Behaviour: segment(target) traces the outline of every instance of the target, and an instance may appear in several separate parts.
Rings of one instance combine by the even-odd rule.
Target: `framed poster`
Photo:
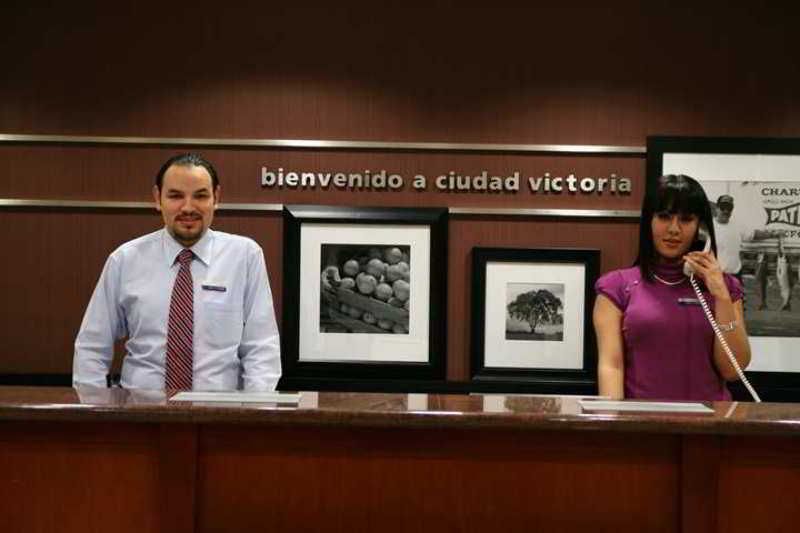
[[[599,250],[474,248],[472,260],[473,274],[471,371],[473,381],[512,380],[543,384],[589,382],[596,384],[596,355],[595,338],[590,319],[593,303],[593,287],[599,272]]]
[[[324,206],[285,206],[283,367],[286,377],[364,378],[377,379],[443,379],[445,375],[447,223],[447,209],[359,208]]]
[[[800,139],[673,137],[649,137],[648,142],[647,169],[648,189],[662,174],[686,174],[698,180],[704,187],[714,214],[719,260],[725,271],[738,277],[744,288],[744,314],[752,351],[752,359],[747,372],[756,387],[794,388],[798,377],[791,374],[800,371],[800,229]]]

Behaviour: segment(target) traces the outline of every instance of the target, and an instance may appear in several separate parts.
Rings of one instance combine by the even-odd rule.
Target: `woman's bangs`
[[[672,214],[693,214],[699,216],[703,213],[704,203],[704,199],[701,194],[694,193],[691,189],[683,188],[664,187],[659,193],[656,204],[655,212],[666,212]]]

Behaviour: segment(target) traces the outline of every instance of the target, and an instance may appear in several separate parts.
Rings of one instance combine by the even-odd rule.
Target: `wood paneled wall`
[[[0,130],[7,132],[183,137],[288,138],[641,145],[647,134],[798,136],[800,103],[796,97],[798,70],[794,43],[798,6],[711,2],[688,5],[616,0],[587,8],[578,3],[529,8],[465,7],[332,6],[324,8],[254,5],[243,7],[144,1],[51,6],[6,4],[0,53],[3,75],[0,85]]]
[[[639,210],[643,190],[644,160],[641,154],[563,155],[552,154],[420,152],[361,150],[335,150],[214,148],[190,147],[213,162],[218,171],[222,188],[222,202],[305,204],[423,206],[588,209],[593,208]],[[156,172],[170,155],[191,150],[185,147],[100,146],[25,144],[0,144],[0,198],[20,198],[113,201],[152,201],[151,189]],[[399,190],[366,188],[355,190],[333,187],[261,187],[262,166],[273,172],[311,172],[376,173],[382,170],[404,177],[404,186]],[[608,178],[613,174],[634,180],[633,194],[615,193],[607,191],[590,193],[546,193],[543,186],[534,194],[527,184],[528,177],[542,178],[546,171],[552,177],[573,174],[578,177]],[[451,173],[475,176],[481,172],[503,177],[519,172],[521,183],[519,192],[458,191],[437,189],[434,178]],[[416,191],[410,184],[417,173],[428,177],[427,191]]]
[[[141,210],[27,209],[0,210],[0,226],[7,249],[15,252],[3,262],[3,274],[0,280],[0,289],[4,295],[4,302],[0,307],[0,338],[4,339],[3,355],[0,359],[0,374],[71,373],[72,347],[85,310],[108,254],[124,242],[159,228],[158,215]],[[250,236],[262,246],[269,269],[270,280],[278,295],[275,301],[277,314],[281,309],[280,288],[282,281],[282,250],[280,237],[283,223],[279,213],[232,212],[218,214],[214,225],[217,229]]]
[[[618,1],[601,7],[467,8],[331,7],[327,8],[253,7],[210,10],[144,2],[94,7],[12,5],[1,8],[6,25],[0,44],[0,133],[156,137],[295,139],[620,145],[643,146],[649,134],[697,135],[800,136],[800,101],[795,97],[800,77],[793,46],[797,8],[739,6],[711,3],[686,8]],[[644,189],[644,159],[639,156],[608,156],[217,148],[200,150],[219,167],[223,185],[223,202],[304,203],[355,205],[612,209],[638,209]],[[141,210],[3,208],[0,212],[0,236],[7,254],[0,271],[0,336],[4,342],[0,373],[69,373],[71,368],[72,341],[106,255],[122,242],[159,227],[158,215]],[[150,183],[161,162],[180,147],[0,143],[0,198],[115,201],[150,201]],[[469,252],[473,246],[563,246],[599,248],[603,271],[629,264],[636,252],[636,222],[602,219],[455,217],[450,225],[448,327],[448,379],[468,380]],[[269,189],[260,187],[260,166],[327,171],[390,170],[404,175],[486,171],[502,174],[518,170],[524,175],[626,176],[634,180],[633,194],[493,194],[403,190],[399,192]],[[215,227],[251,236],[265,248],[278,313],[281,307],[282,221],[276,213],[220,212]]]

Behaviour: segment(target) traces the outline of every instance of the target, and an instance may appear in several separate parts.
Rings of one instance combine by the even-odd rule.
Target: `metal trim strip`
[[[273,139],[175,138],[94,136],[6,134],[0,134],[0,143],[55,144],[92,144],[172,146],[249,147],[340,150],[428,151],[443,152],[488,152],[582,154],[607,155],[646,155],[646,146],[602,145],[539,144],[457,143],[433,142],[394,142],[372,141],[335,140]]]
[[[613,218],[634,218],[638,219],[641,215],[640,210],[613,210],[571,209],[542,209],[510,208],[450,208],[448,212],[452,215],[469,215],[473,216],[490,215],[517,216],[556,217],[576,217]]]
[[[113,209],[154,209],[153,203],[149,202],[129,202],[95,201],[52,200],[32,199],[0,199],[0,208],[25,207],[45,207],[68,208]],[[218,210],[255,211],[282,211],[283,204],[236,203],[219,203]]]
[[[493,215],[512,216],[599,218],[640,218],[640,212],[636,210],[551,209],[501,208],[491,208],[451,207],[447,209],[450,215],[473,216]],[[14,199],[0,198],[0,208],[32,207],[78,208],[101,209],[153,209],[153,204],[149,202],[80,201],[75,200]],[[273,212],[282,211],[284,204],[238,203],[221,203],[217,209],[236,211],[256,211]]]

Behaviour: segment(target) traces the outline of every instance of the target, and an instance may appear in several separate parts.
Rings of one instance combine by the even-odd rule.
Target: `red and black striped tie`
[[[179,256],[180,268],[174,286],[171,299],[168,322],[166,368],[166,389],[191,390],[193,382],[193,281],[190,267],[195,254],[189,249],[183,249]]]

